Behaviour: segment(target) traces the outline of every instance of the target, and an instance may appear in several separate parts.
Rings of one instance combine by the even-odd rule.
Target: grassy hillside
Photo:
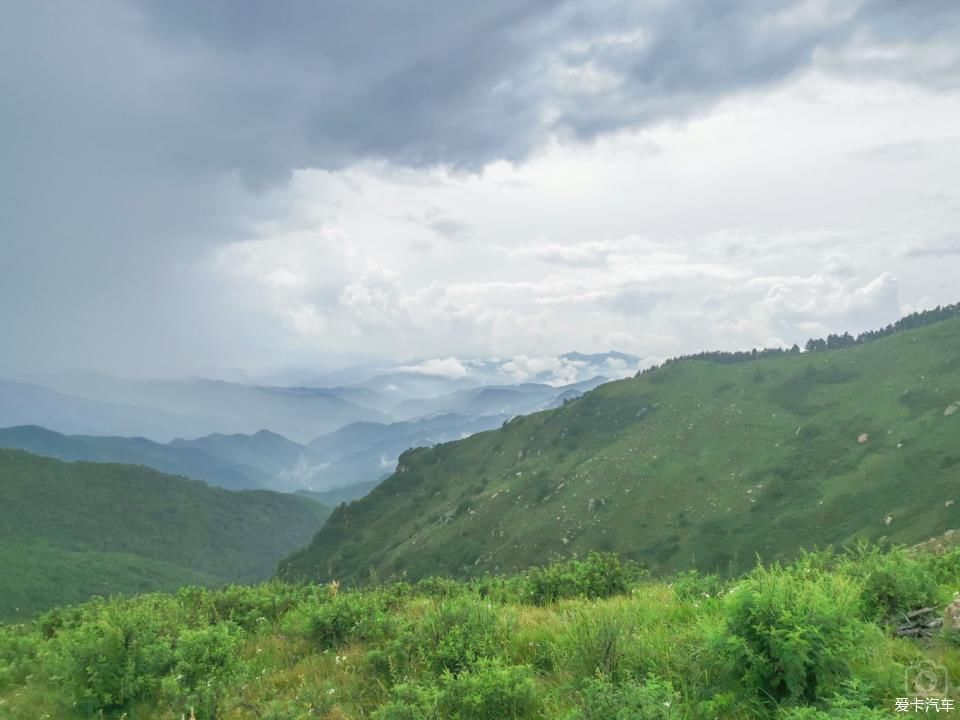
[[[374,571],[382,578],[448,573],[459,576],[507,571],[597,549],[616,551],[659,572],[692,567],[723,571],[748,567],[758,553],[766,560],[793,558],[801,545],[845,544],[859,537],[914,543],[960,524],[960,453],[960,343],[960,317],[905,330],[846,349],[782,355],[729,365],[702,359],[677,361],[633,379],[608,383],[562,407],[513,420],[502,429],[403,455],[396,473],[361,500],[336,510],[309,547],[284,562],[281,576],[356,581]]]
[[[880,720],[897,715],[897,698],[917,699],[924,713],[960,700],[949,679],[960,677],[960,644],[956,629],[930,630],[930,638],[905,638],[896,628],[904,615],[932,605],[937,610],[918,613],[918,626],[933,626],[960,581],[960,550],[934,556],[862,549],[850,555],[815,554],[790,567],[757,568],[734,580],[686,574],[655,583],[610,556],[595,556],[510,577],[483,578],[467,584],[438,579],[345,592],[331,586],[274,584],[216,590],[184,589],[173,595],[155,594],[56,610],[27,625],[0,627],[0,716],[12,720],[104,718],[175,718],[265,720],[370,718],[374,720],[711,720]]]
[[[279,559],[307,541],[330,512],[325,506],[310,499],[262,491],[231,492],[140,466],[78,462],[67,463],[14,450],[0,451],[0,617],[24,617],[37,610],[99,594],[173,588],[188,583],[216,584],[263,579],[272,575]]]

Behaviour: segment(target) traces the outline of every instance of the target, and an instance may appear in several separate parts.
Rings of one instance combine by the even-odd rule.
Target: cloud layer
[[[951,299],[956,246],[960,54],[960,9],[952,2],[808,0],[759,6],[749,2],[489,2],[470,5],[438,2],[344,4],[93,0],[89,3],[21,4],[8,7],[0,33],[0,127],[6,151],[0,174],[0,329],[6,342],[0,372],[76,365],[137,374],[200,372],[216,366],[274,366],[348,352],[401,358],[499,353],[532,355],[616,345],[647,355],[795,338],[799,329],[886,321],[906,307]]]

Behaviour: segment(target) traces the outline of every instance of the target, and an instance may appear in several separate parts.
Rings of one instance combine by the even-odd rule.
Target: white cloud
[[[399,366],[397,370],[432,376],[444,377],[452,379],[459,379],[468,376],[468,370],[458,358],[454,357],[449,357],[442,359],[437,358],[427,360],[415,365]]]
[[[556,386],[566,385],[577,381],[578,375],[578,363],[569,361],[562,358],[545,356],[537,357],[529,357],[525,355],[520,355],[501,365],[503,369],[513,380],[524,382],[545,374],[549,375],[547,383]]]
[[[888,84],[855,85],[813,72],[764,95],[722,103],[713,113],[688,124],[608,137],[586,147],[558,144],[524,164],[498,162],[473,175],[441,169],[399,171],[377,163],[362,163],[339,172],[304,171],[295,174],[279,223],[261,224],[261,236],[222,249],[212,270],[252,307],[257,333],[301,363],[334,347],[416,365],[410,358],[456,358],[469,371],[468,357],[518,357],[506,371],[513,378],[535,377],[537,369],[559,384],[574,376],[556,357],[567,350],[600,351],[618,348],[649,359],[711,348],[737,349],[886,324],[908,307],[955,301],[956,255],[952,255],[952,196],[959,149],[947,142],[888,173],[877,171],[878,154],[863,154],[864,147],[950,138],[953,120],[960,122],[960,98]],[[470,233],[445,243],[428,223],[439,218],[461,223]]]

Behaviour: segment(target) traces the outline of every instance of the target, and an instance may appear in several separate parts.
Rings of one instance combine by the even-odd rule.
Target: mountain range
[[[436,444],[497,427],[512,416],[552,406],[578,395],[607,379],[598,375],[566,386],[531,382],[504,384],[480,385],[502,365],[485,362],[468,379],[433,376],[404,368],[376,374],[353,386],[328,388],[262,386],[194,378],[176,381],[118,379],[91,373],[64,373],[48,379],[52,387],[0,380],[0,429],[0,447],[19,448],[67,460],[107,461],[140,464],[232,489],[267,488],[282,490],[338,491],[338,497],[353,499],[395,468],[396,458],[407,448]],[[591,360],[571,360],[581,372],[604,364],[600,356]]]
[[[674,361],[624,380],[607,383],[557,408],[514,418],[500,429],[402,454],[396,472],[362,499],[336,509],[310,545],[282,563],[282,577],[356,582],[373,572],[382,579],[506,572],[595,550],[615,551],[660,573],[689,568],[723,572],[751,567],[758,555],[766,561],[789,560],[803,546],[853,543],[860,539],[915,543],[960,525],[957,485],[960,455],[960,319],[954,309],[906,319],[893,327],[856,338],[845,335],[807,344],[810,350],[715,353]]]

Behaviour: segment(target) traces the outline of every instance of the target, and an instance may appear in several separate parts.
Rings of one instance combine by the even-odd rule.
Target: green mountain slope
[[[758,553],[766,560],[792,557],[800,547],[846,542],[861,537],[913,543],[960,524],[960,357],[960,317],[917,328],[910,327],[864,344],[825,352],[786,353],[731,365],[702,359],[673,362],[636,378],[607,384],[559,408],[516,419],[501,429],[402,455],[397,472],[363,499],[336,510],[308,547],[281,564],[281,576],[357,581],[374,569],[381,577],[446,573],[463,576],[514,569],[595,549],[614,550],[660,571],[696,566],[713,571],[750,567]]]
[[[138,466],[79,462],[67,463],[14,450],[0,451],[0,617],[20,617],[46,607],[99,594],[173,588],[188,583],[212,584],[263,579],[274,573],[278,559],[307,542],[329,513],[329,509],[314,500],[264,491],[232,492]]]

